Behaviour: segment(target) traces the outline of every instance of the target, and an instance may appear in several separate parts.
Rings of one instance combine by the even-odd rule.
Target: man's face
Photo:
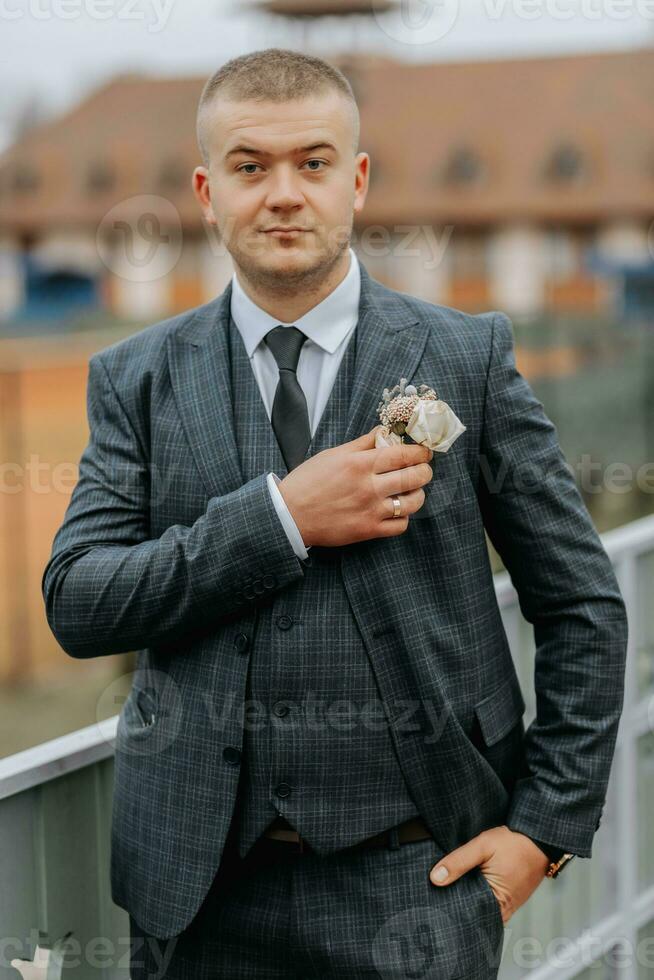
[[[251,281],[274,290],[322,280],[350,244],[354,212],[362,210],[367,192],[369,159],[366,153],[353,154],[353,120],[348,102],[336,91],[284,104],[217,100],[207,116],[206,135],[210,156],[210,168],[199,167],[194,171],[193,186],[207,222],[216,225],[235,263]],[[282,234],[269,231],[275,227],[302,229]]]

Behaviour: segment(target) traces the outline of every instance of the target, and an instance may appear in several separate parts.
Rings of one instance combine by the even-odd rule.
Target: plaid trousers
[[[311,978],[380,978],[384,980],[496,980],[503,948],[504,932],[500,908],[481,870],[476,867],[447,887],[435,887],[429,880],[429,871],[444,853],[433,839],[399,844],[396,837],[387,847],[362,848],[348,847],[321,857],[310,850],[300,853],[295,845],[261,836],[243,860],[229,840],[215,879],[196,916],[184,931],[168,939],[158,939],[144,932],[130,914],[130,980],[307,980]]]

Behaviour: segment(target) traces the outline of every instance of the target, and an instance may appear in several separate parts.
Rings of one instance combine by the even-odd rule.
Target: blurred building
[[[522,316],[556,312],[647,314],[654,311],[654,118],[651,103],[654,49],[625,52],[437,64],[409,64],[374,55],[332,56],[351,81],[362,113],[361,149],[371,156],[371,186],[364,211],[355,224],[354,246],[373,275],[398,289],[473,312],[497,308]],[[74,309],[104,308],[120,316],[148,321],[193,307],[217,295],[232,274],[231,258],[213,228],[205,225],[191,189],[192,170],[201,162],[195,136],[196,107],[207,74],[196,78],[157,78],[131,75],[119,77],[82,100],[70,113],[32,129],[0,157],[0,320],[64,317]]]
[[[517,339],[516,362],[558,420],[570,460],[582,450],[601,459],[615,452],[635,466],[651,458],[651,388],[653,300],[654,120],[650,102],[654,50],[636,52],[500,61],[411,65],[372,55],[331,56],[351,80],[362,114],[361,148],[371,155],[371,185],[365,209],[355,223],[353,245],[373,276],[400,290],[470,311],[501,309],[530,322]],[[77,463],[88,435],[84,407],[89,356],[96,350],[149,323],[203,303],[221,292],[232,273],[231,258],[213,227],[205,225],[191,188],[191,174],[200,161],[195,134],[196,107],[206,77],[165,79],[126,74],[101,87],[60,118],[35,126],[0,157],[0,457],[5,461],[0,508],[0,683],[61,670],[61,654],[47,626],[40,594],[41,575],[76,479]],[[587,502],[601,530],[651,510],[649,494],[643,493],[590,495]]]
[[[3,701],[5,728],[22,726],[23,745],[36,747],[6,760],[0,787],[0,838],[13,843],[3,851],[5,891],[0,888],[0,921],[17,938],[38,933],[43,948],[62,935],[124,937],[126,916],[111,903],[107,881],[113,745],[94,722],[117,711],[130,666],[122,655],[81,663],[62,656],[45,619],[40,593],[41,575],[77,476],[77,461],[88,436],[83,407],[89,357],[144,323],[207,301],[223,289],[233,269],[226,249],[203,222],[189,182],[200,157],[195,141],[195,113],[204,78],[156,79],[131,75],[114,79],[61,118],[38,126],[0,157],[0,329],[17,336],[0,337],[0,688],[48,677],[45,688],[66,711],[55,720],[45,698]],[[651,93],[654,50],[629,53],[416,66],[370,56],[328,57],[343,68],[353,84],[362,113],[362,148],[372,156],[372,183],[365,210],[355,225],[354,245],[372,274],[396,288],[471,311],[500,308],[530,320],[516,349],[518,366],[538,387],[549,414],[558,415],[569,462],[581,451],[604,463],[651,467],[654,292],[654,118]],[[586,980],[651,978],[654,935],[654,739],[650,709],[654,692],[654,527],[651,517],[620,527],[624,494],[607,487],[587,500],[599,529],[614,527],[604,538],[629,609],[630,632],[624,712],[606,806],[592,861],[576,861],[563,877],[540,888],[510,921],[500,980]],[[289,27],[279,46],[321,50],[323,13],[357,21],[349,50],[365,49],[371,3],[379,11],[387,0],[263,0],[262,6]],[[535,718],[533,627],[524,620],[509,575],[495,576],[497,596],[527,706],[525,728]],[[85,318],[83,330],[71,330],[75,311],[110,311],[112,317]],[[124,980],[116,960],[103,964],[107,980]],[[651,513],[651,491],[642,491],[643,513]],[[41,744],[66,730],[71,736]],[[116,680],[104,673],[115,662]]]

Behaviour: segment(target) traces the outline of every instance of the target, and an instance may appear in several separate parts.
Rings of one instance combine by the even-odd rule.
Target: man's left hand
[[[486,830],[441,858],[430,872],[430,881],[439,887],[447,886],[477,865],[487,880],[501,908],[502,919],[505,926],[513,914],[530,896],[544,878],[550,862],[547,856],[527,835],[511,830],[504,824]],[[440,880],[436,876],[438,871],[443,868],[447,869],[447,875]]]

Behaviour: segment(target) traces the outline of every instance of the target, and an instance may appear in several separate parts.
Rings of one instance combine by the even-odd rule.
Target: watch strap
[[[557,877],[561,870],[567,865],[569,861],[573,859],[575,855],[569,852],[565,852],[560,859],[556,862],[551,863],[546,873],[546,877],[551,878]]]

